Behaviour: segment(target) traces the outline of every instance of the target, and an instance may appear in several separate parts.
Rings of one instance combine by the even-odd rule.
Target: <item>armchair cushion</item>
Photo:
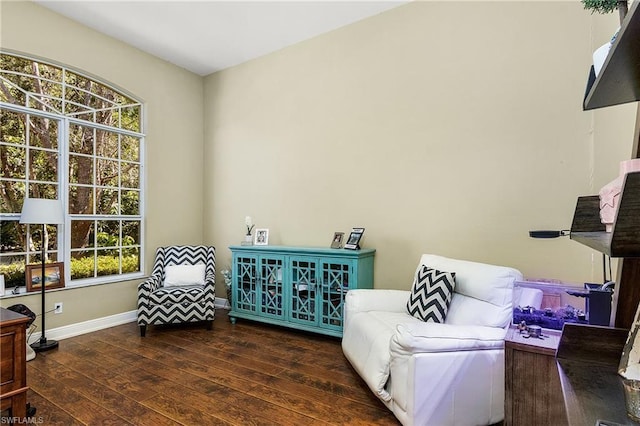
[[[156,305],[181,304],[189,304],[198,303],[205,295],[203,286],[194,285],[188,286],[162,287],[150,294],[150,298],[151,302]]]
[[[432,268],[442,270],[456,272],[456,292],[473,298],[485,301],[494,305],[502,306],[506,305],[511,308],[514,280],[522,280],[522,274],[513,268],[448,258],[436,255],[425,254],[421,256],[420,265],[427,265]]]
[[[191,265],[170,265],[165,267],[165,277],[164,286],[166,287],[192,285],[204,285],[205,281],[205,265],[202,263]]]
[[[407,302],[407,311],[413,316],[427,322],[443,323],[445,319],[455,286],[455,273],[445,272],[430,268],[425,265],[421,265],[416,272],[409,299]]]
[[[425,254],[421,256],[420,265],[427,265],[435,269],[456,272],[456,283],[455,292],[445,320],[446,324],[459,325],[479,325],[493,327],[505,327],[510,323],[512,315],[513,289],[514,282],[522,279],[522,275],[518,270],[508,267],[448,258],[436,255]]]

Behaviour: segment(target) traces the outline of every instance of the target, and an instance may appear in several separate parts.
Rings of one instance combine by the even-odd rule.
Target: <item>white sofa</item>
[[[434,255],[423,255],[418,266],[425,265],[438,270],[456,273],[454,294],[444,323],[425,322],[408,314],[406,306],[410,291],[394,290],[352,290],[347,293],[345,303],[345,318],[342,344],[343,352],[354,368],[372,390],[404,425],[488,425],[504,419],[504,338],[512,316],[513,283],[522,279],[521,272],[511,268],[452,259]]]

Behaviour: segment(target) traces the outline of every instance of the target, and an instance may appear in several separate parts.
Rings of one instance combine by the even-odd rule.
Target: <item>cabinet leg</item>
[[[236,318],[234,317],[229,317],[229,319],[231,323],[232,324],[236,324]]]

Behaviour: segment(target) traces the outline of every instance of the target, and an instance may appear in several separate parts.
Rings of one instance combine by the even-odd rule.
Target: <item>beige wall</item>
[[[168,244],[198,244],[203,242],[203,159],[203,78],[87,28],[30,2],[4,2],[0,2],[0,47],[52,60],[87,72],[128,91],[144,101],[147,108],[146,166],[144,171],[146,179],[146,271],[151,269],[155,247]],[[120,283],[77,289],[52,292],[46,297],[50,309],[54,302],[64,302],[64,314],[47,316],[47,328],[52,328],[133,310],[136,306],[136,280]],[[1,305],[5,307],[15,303],[25,303],[36,312],[41,312],[38,296],[24,296],[2,300]]]
[[[228,246],[242,240],[245,215],[254,216],[258,226],[270,228],[272,244],[327,246],[334,231],[346,231],[355,226],[366,227],[364,246],[376,248],[376,288],[407,288],[420,253],[428,252],[519,267],[526,275],[578,282],[600,279],[600,255],[568,239],[534,240],[527,237],[528,229],[569,228],[577,195],[593,194],[616,175],[618,162],[629,157],[635,104],[588,113],[580,110],[591,52],[609,38],[617,24],[614,16],[592,16],[577,2],[423,2],[410,4],[210,76],[204,79],[73,22],[32,3],[1,2],[0,46],[51,59],[99,76],[142,98],[147,106],[147,272],[151,266],[154,248],[163,244],[204,242],[218,246],[218,271],[231,262]],[[51,293],[46,300],[65,302],[65,314],[52,316],[47,327],[57,327],[135,309],[134,281]],[[24,302],[39,312],[37,295],[1,300],[2,306]],[[220,276],[217,294],[225,296]]]
[[[527,237],[530,229],[569,229],[577,196],[597,193],[597,188],[612,179],[619,161],[629,156],[631,132],[604,126],[600,136],[593,131],[597,118],[607,123],[610,117],[581,111],[581,106],[592,49],[608,40],[614,27],[609,17],[592,16],[577,2],[415,2],[205,78],[205,226],[206,239],[219,247],[219,266],[231,262],[227,246],[242,240],[244,216],[251,215],[259,227],[269,227],[273,244],[327,246],[334,231],[347,231],[352,227],[366,227],[364,246],[376,248],[376,288],[408,288],[419,255],[426,252],[514,266],[531,278],[553,278],[577,283],[601,278],[601,255],[568,239],[536,240]],[[605,146],[612,151],[604,161],[598,158]],[[632,130],[625,113],[618,122]],[[608,34],[598,42],[598,33]]]

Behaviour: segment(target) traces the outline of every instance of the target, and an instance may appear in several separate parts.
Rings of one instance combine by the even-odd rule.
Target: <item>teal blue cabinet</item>
[[[248,319],[340,337],[342,336],[344,296],[348,290],[358,288],[373,288],[374,249],[353,250],[304,247],[270,246],[231,246],[232,258],[232,304],[229,316],[233,323],[239,318]]]

